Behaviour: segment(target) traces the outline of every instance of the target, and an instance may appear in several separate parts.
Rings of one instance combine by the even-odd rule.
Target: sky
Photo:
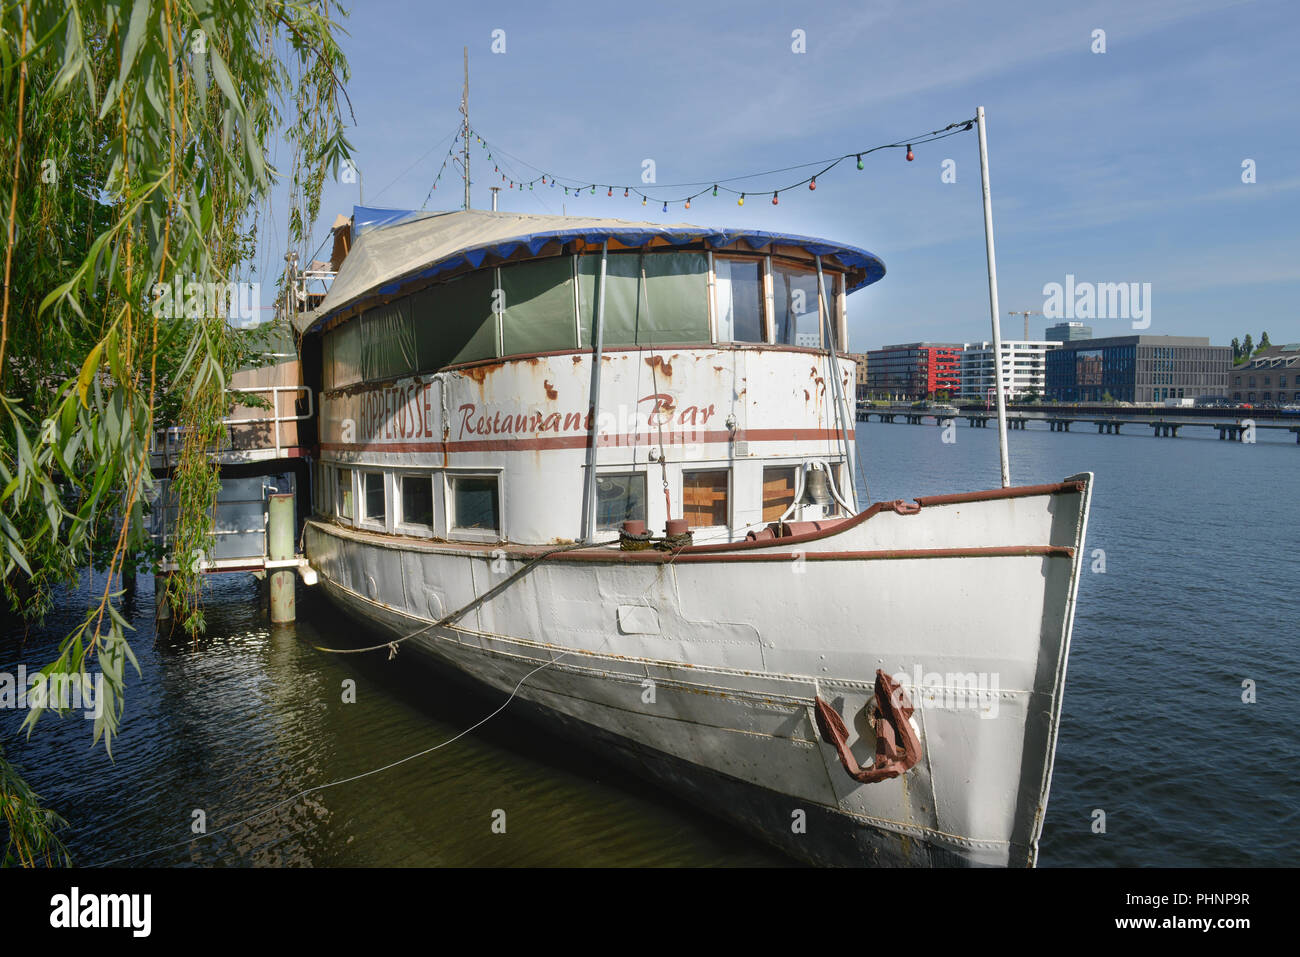
[[[564,196],[558,188],[500,192],[501,210],[757,228],[806,234],[865,248],[885,261],[886,277],[849,297],[850,349],[921,340],[976,343],[991,336],[978,146],[975,131],[914,148],[914,162],[891,149],[840,165],[816,184],[784,192],[773,207],[770,192],[807,176],[803,169],[747,180],[745,206],[723,194],[669,207],[622,198],[621,186],[640,184],[644,160],[652,159],[658,184],[721,180],[852,153],[969,119],[985,106],[1003,336],[1021,338],[1024,320],[1009,311],[1045,309],[1049,283],[1149,283],[1149,335],[1208,336],[1215,345],[1267,331],[1273,344],[1300,341],[1300,66],[1300,5],[1288,1],[1156,0],[1089,3],[950,2],[557,4],[504,2],[465,4],[354,1],[341,42],[350,64],[357,182],[328,183],[309,255],[326,236],[335,215],[359,203],[400,208],[458,209],[464,196],[459,169],[448,163],[435,191],[429,192],[459,126],[463,47],[470,49],[470,122],[499,152],[471,149],[473,206],[489,209],[494,164],[533,177],[526,163],[562,177],[615,186],[615,196]],[[285,191],[277,188],[263,219],[260,250],[264,304],[284,250]],[[1133,334],[1130,317],[1093,318],[1094,336]],[[685,191],[645,186],[647,192],[673,199]],[[1048,323],[1033,315],[1029,334],[1038,339]]]

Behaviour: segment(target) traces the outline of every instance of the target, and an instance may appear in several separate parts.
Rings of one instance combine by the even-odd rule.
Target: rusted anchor
[[[876,734],[876,757],[873,766],[862,769],[847,746],[847,727],[838,713],[819,696],[815,696],[815,712],[819,731],[824,741],[834,746],[847,773],[856,781],[866,784],[896,777],[914,766],[922,755],[921,743],[910,721],[914,709],[902,687],[878,668],[875,683],[875,695],[870,718]]]

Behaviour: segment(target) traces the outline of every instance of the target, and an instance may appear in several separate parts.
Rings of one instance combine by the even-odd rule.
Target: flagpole
[[[1010,477],[1005,398],[1003,379],[1000,324],[990,187],[988,165],[984,107],[980,106],[977,110],[977,123],[982,185],[990,308],[993,340],[995,387],[997,410],[1001,476],[1002,487],[1009,487],[1011,483]]]

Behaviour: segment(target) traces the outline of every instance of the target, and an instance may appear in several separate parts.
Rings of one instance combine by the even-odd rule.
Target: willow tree
[[[150,438],[163,425],[183,425],[181,458],[172,478],[180,513],[172,549],[181,569],[170,578],[167,596],[190,631],[203,627],[196,556],[209,546],[218,474],[209,454],[221,437],[228,377],[253,347],[231,329],[224,310],[159,309],[161,288],[225,284],[247,274],[256,242],[256,217],[277,178],[289,186],[288,243],[300,247],[315,220],[323,181],[349,156],[343,132],[348,69],[338,43],[340,8],[326,0],[5,0],[0,11],[0,231],[3,235],[3,299],[0,305],[0,577],[12,613],[38,619],[49,607],[55,590],[92,563],[107,572],[76,628],[66,635],[44,674],[89,685],[92,666],[104,674],[104,706],[92,734],[109,749],[123,710],[126,665],[135,664],[125,620],[115,606],[124,570],[151,551],[145,512],[151,489]],[[28,864],[67,858],[51,829],[57,823],[0,753],[0,815],[9,833],[1,860]],[[294,157],[283,171],[268,165],[269,145],[279,136]],[[35,707],[23,723],[29,734],[43,710]]]

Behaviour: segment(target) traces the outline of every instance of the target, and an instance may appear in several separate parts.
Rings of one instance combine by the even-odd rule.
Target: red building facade
[[[867,391],[871,398],[901,401],[913,401],[936,398],[936,393],[946,393],[948,397],[955,397],[960,390],[962,344],[920,342],[887,346],[867,353]]]

